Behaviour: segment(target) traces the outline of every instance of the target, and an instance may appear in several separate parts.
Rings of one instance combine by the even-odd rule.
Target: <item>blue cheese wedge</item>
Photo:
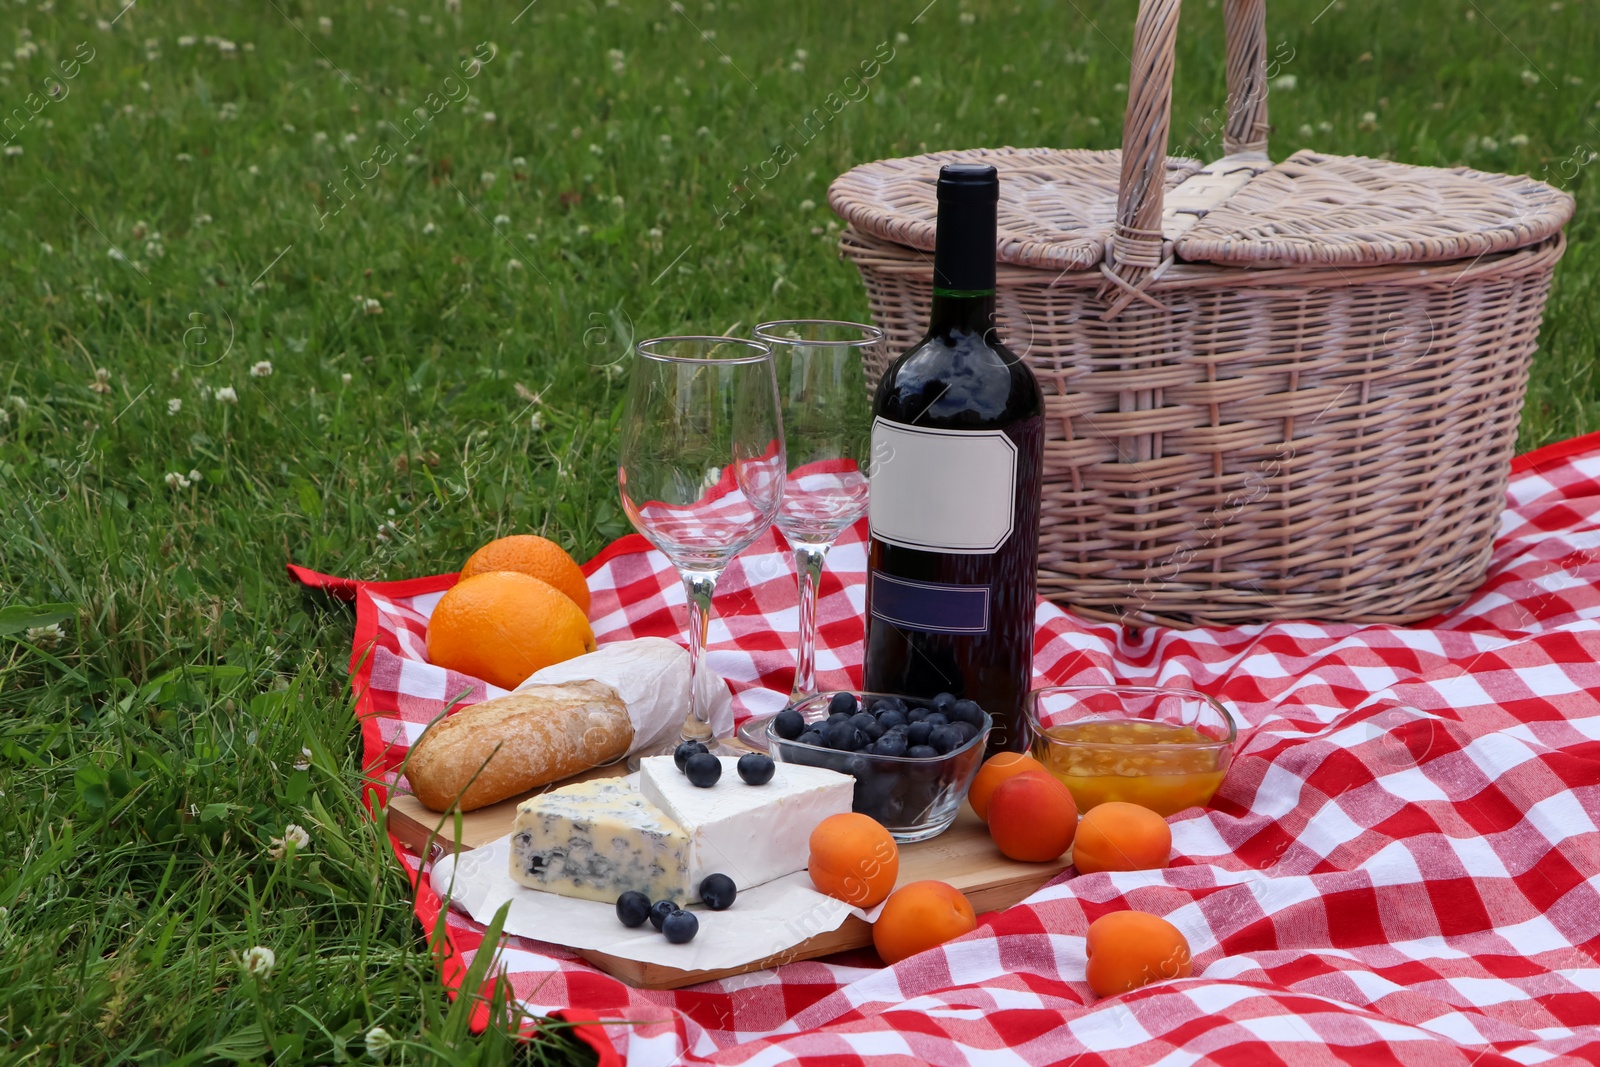
[[[639,792],[689,836],[689,883],[696,888],[709,873],[729,875],[741,891],[806,868],[810,834],[829,815],[851,812],[855,779],[828,769],[778,762],[772,779],[764,785],[750,786],[738,776],[735,757],[720,757],[723,765],[720,779],[710,788],[695,787],[677,768],[671,756],[643,758],[639,778]]]
[[[690,836],[676,822],[642,796],[633,777],[599,779],[560,788],[532,798],[519,805],[511,837],[510,876],[522,885],[560,895],[609,902],[631,889],[644,893],[653,901],[667,899],[686,904],[693,899],[698,881],[692,878]]]

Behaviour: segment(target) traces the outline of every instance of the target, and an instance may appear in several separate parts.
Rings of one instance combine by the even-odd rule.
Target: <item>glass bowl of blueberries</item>
[[[853,810],[878,820],[899,843],[923,842],[950,827],[982,762],[992,720],[978,704],[943,693],[929,699],[886,694],[842,691],[819,693],[796,702],[765,723],[769,753],[778,761],[831,769],[856,779]]]

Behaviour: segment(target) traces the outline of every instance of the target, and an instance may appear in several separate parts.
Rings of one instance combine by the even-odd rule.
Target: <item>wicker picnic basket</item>
[[[1232,625],[1284,618],[1401,623],[1427,618],[1462,601],[1484,578],[1501,507],[1531,360],[1573,199],[1533,179],[1302,151],[1274,166],[1267,156],[1265,0],[1226,0],[1228,111],[1223,159],[1209,165],[1166,156],[1179,0],[1141,0],[1121,150],[975,149],[880,161],[848,171],[830,186],[830,205],[848,223],[841,248],[862,272],[875,321],[890,334],[892,354],[868,370],[874,384],[888,358],[917,340],[930,313],[937,168],[954,160],[982,160],[1000,169],[998,312],[1004,337],[1037,373],[1047,404],[1039,574],[1040,593],[1091,617],[1169,626]]]

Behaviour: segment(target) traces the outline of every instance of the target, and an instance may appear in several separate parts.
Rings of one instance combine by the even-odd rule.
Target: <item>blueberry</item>
[[[952,721],[966,722],[975,727],[981,728],[984,722],[984,713],[981,707],[974,701],[965,699],[956,702],[949,711]]]
[[[930,702],[933,711],[948,712],[951,706],[959,702],[953,694],[946,692],[938,693]]]
[[[840,713],[831,714],[823,721],[825,725],[830,726],[842,722],[848,722],[851,717],[851,713]]]
[[[749,785],[758,786],[767,784],[773,777],[775,770],[774,760],[767,754],[752,752],[741,756],[737,762],[736,769],[741,779]]]
[[[904,757],[909,747],[904,734],[890,732],[885,734],[877,741],[875,746],[877,754],[887,756]]]
[[[946,754],[960,747],[963,743],[961,732],[957,728],[947,725],[935,728],[930,736],[929,744],[941,755]]]
[[[964,721],[959,721],[952,724],[950,728],[959,731],[961,735],[963,744],[964,744],[976,737],[981,731],[979,727]]]
[[[830,722],[824,733],[827,746],[832,749],[841,750],[851,749],[856,731],[847,719],[836,722]]]
[[[950,721],[949,716],[942,712],[931,712],[923,721],[935,727],[948,725]]]
[[[886,733],[886,729],[879,722],[874,722],[862,728],[862,732],[864,732],[870,740],[874,742],[882,737]]]
[[[819,747],[823,747],[827,744],[824,734],[814,729],[809,729],[800,735],[798,742],[802,744]]]
[[[891,696],[879,698],[873,703],[873,708],[874,712],[893,710],[906,711],[906,705],[904,701],[898,697]]]
[[[699,752],[690,756],[685,764],[685,774],[692,785],[702,788],[709,788],[715,785],[720,778],[722,767],[720,759],[708,752]]]
[[[662,932],[670,943],[679,944],[687,943],[697,935],[699,923],[693,912],[678,910],[667,916],[662,926]]]
[[[849,720],[852,726],[864,730],[869,726],[874,724],[878,721],[872,714],[865,712],[861,712],[852,716]]]
[[[860,781],[866,780],[872,776],[872,769],[870,760],[863,755],[858,753],[845,759],[841,768],[842,773],[850,775]]]
[[[806,724],[802,715],[796,710],[792,708],[786,708],[775,716],[773,723],[773,731],[777,736],[786,740],[794,740],[800,737],[806,731]]]
[[[906,712],[908,722],[914,724],[925,720],[931,712],[925,708],[914,708]]]
[[[937,750],[930,746],[925,744],[911,746],[908,750],[907,756],[917,759],[931,759],[936,758],[939,754]]]
[[[619,921],[626,927],[635,928],[644,924],[650,917],[652,904],[644,893],[637,891],[627,891],[618,898],[615,906]]]
[[[932,731],[934,727],[925,721],[913,722],[908,728],[906,734],[909,746],[927,745]]]
[[[874,739],[865,731],[859,728],[851,727],[852,737],[848,750],[858,752],[873,742]]]
[[[848,715],[856,713],[859,707],[857,699],[851,692],[836,692],[830,699],[828,706],[830,714],[842,713]]]
[[[708,751],[707,747],[699,741],[684,741],[675,748],[673,756],[676,767],[682,772],[685,770],[686,762],[691,755]]]
[[[886,729],[899,725],[905,725],[908,720],[905,712],[893,709],[880,713],[877,717],[878,724]]]
[[[736,885],[729,876],[717,872],[706,877],[700,884],[698,892],[702,901],[713,911],[725,910],[734,903],[737,893]]]
[[[667,916],[680,910],[678,905],[670,900],[664,899],[656,902],[649,909],[649,921],[657,931],[662,931],[663,923]]]

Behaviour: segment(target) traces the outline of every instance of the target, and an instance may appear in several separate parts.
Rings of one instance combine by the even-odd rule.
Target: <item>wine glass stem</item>
[[[688,625],[690,661],[690,711],[683,724],[681,733],[683,740],[696,740],[708,743],[712,737],[709,708],[701,692],[700,677],[703,671],[713,593],[720,571],[683,571],[682,578],[688,601]]]
[[[816,693],[815,666],[815,650],[817,631],[816,613],[820,580],[829,544],[796,543],[793,549],[799,590],[799,639],[796,660],[796,672],[790,701]]]

